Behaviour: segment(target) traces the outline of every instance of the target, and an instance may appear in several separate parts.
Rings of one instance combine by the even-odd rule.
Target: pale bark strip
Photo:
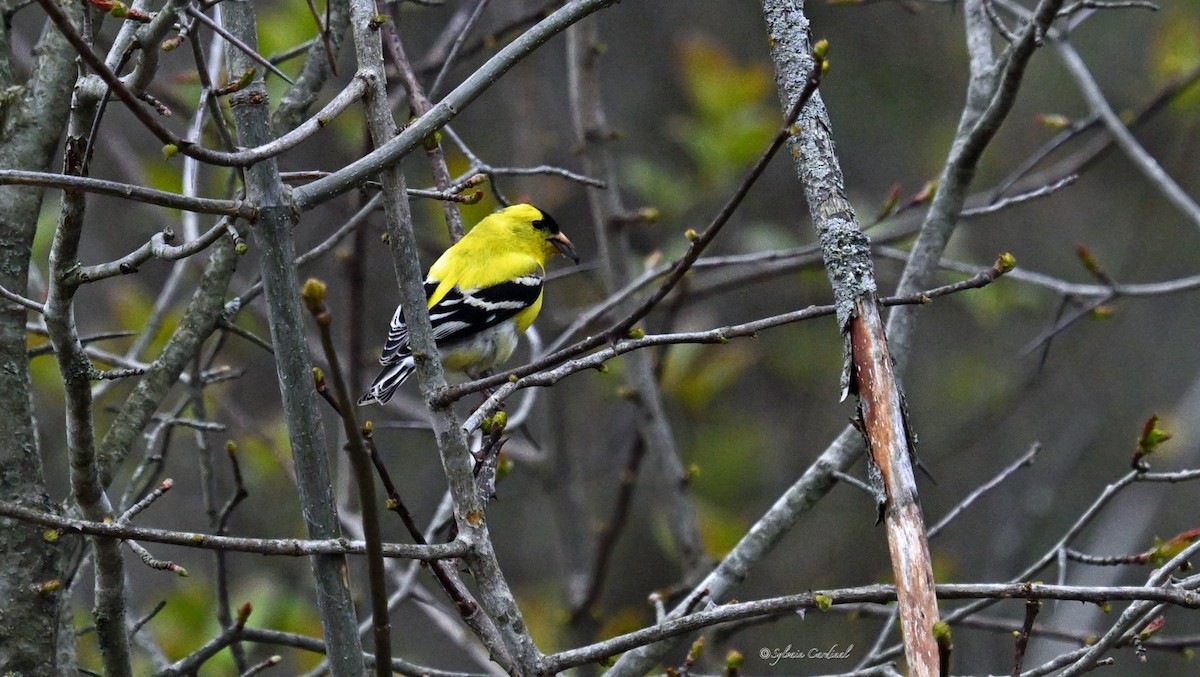
[[[931,677],[937,674],[939,652],[931,630],[939,615],[927,540],[911,464],[913,457],[901,392],[884,334],[868,241],[862,232],[847,198],[844,181],[833,143],[831,123],[818,94],[813,97],[797,124],[798,133],[791,138],[793,156],[823,252],[826,270],[834,289],[840,327],[849,341],[849,359],[853,366],[852,373],[843,374],[843,385],[858,395],[862,431],[881,478],[885,498],[884,515],[910,676]],[[812,66],[811,48],[802,0],[763,0],[780,100],[786,105],[798,95]]]
[[[276,367],[296,473],[296,478],[306,530],[311,539],[339,538],[340,534],[325,448],[325,436],[317,405],[309,351],[304,330],[298,280],[294,266],[293,211],[274,160],[265,160],[244,171],[247,195],[260,209],[260,219],[252,230],[266,293],[272,342],[275,349]],[[319,608],[332,673],[337,677],[362,676],[364,665],[353,602],[348,587],[345,556],[323,554],[312,559]],[[268,98],[261,76],[230,98],[240,145],[256,146],[270,141]],[[228,30],[248,44],[256,44],[255,10],[247,3],[231,3],[223,7],[222,17]],[[230,72],[243,73],[255,66],[239,49],[226,49]]]
[[[909,674],[932,677],[938,673],[939,652],[931,629],[939,618],[927,536],[911,464],[912,454],[901,395],[883,330],[883,322],[873,295],[868,294],[860,301],[859,312],[852,321],[850,329],[855,375],[855,382],[864,437],[880,474],[887,501],[884,514],[890,556],[898,598],[898,604]]]

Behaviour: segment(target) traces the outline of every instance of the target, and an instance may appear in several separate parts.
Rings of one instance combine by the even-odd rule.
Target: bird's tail
[[[412,356],[408,356],[385,368],[376,378],[367,392],[358,401],[359,406],[374,403],[382,404],[387,402],[398,388],[408,379],[415,369],[415,363]]]

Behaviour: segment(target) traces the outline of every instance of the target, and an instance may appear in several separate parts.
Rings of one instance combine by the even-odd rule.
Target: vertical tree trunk
[[[62,543],[45,540],[42,529],[6,519],[0,522],[0,634],[0,674],[73,675],[72,657],[74,642],[60,586],[65,560]],[[5,100],[0,102],[0,168],[47,170],[65,125],[76,70],[72,51],[60,34],[49,26],[34,52],[38,55],[33,73],[26,83],[18,83],[10,58],[9,25],[0,25],[0,86]],[[27,309],[6,301],[0,304],[0,412],[0,495],[44,512],[59,512],[47,494],[33,419],[26,333]],[[43,196],[43,189],[8,186],[0,188],[0,286],[26,296],[32,244]],[[64,8],[75,18],[80,13],[77,6]],[[0,3],[7,13],[9,3]]]
[[[271,337],[305,525],[309,538],[337,538],[341,536],[326,455],[325,436],[317,406],[311,359],[304,331],[299,284],[294,265],[294,211],[281,180],[274,158],[245,169],[246,196],[258,206],[260,217],[253,230],[268,306]],[[353,601],[348,586],[345,556],[325,555],[311,558],[330,671],[337,677],[361,677],[364,665]],[[260,75],[251,84],[230,97],[239,144],[250,147],[270,141],[268,96]],[[223,18],[229,31],[251,46],[257,44],[254,10],[247,2],[224,5]],[[241,51],[230,46],[227,53],[230,73],[241,74],[255,68],[255,64]]]

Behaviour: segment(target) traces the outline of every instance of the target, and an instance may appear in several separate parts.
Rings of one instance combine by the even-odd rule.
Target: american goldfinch
[[[547,260],[560,253],[578,263],[575,249],[550,215],[528,204],[516,204],[485,217],[431,266],[424,283],[434,335],[444,367],[475,377],[511,357],[519,338],[538,316],[543,301],[543,281]],[[379,362],[385,366],[366,393],[357,404],[386,403],[415,368],[402,308],[396,308]]]

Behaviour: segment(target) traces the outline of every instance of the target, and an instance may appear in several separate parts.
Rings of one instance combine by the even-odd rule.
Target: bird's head
[[[578,264],[579,259],[569,239],[562,233],[558,224],[549,214],[528,204],[517,204],[508,207],[488,217],[476,227],[499,228],[506,229],[508,237],[533,253],[544,263],[557,254],[561,254]]]

